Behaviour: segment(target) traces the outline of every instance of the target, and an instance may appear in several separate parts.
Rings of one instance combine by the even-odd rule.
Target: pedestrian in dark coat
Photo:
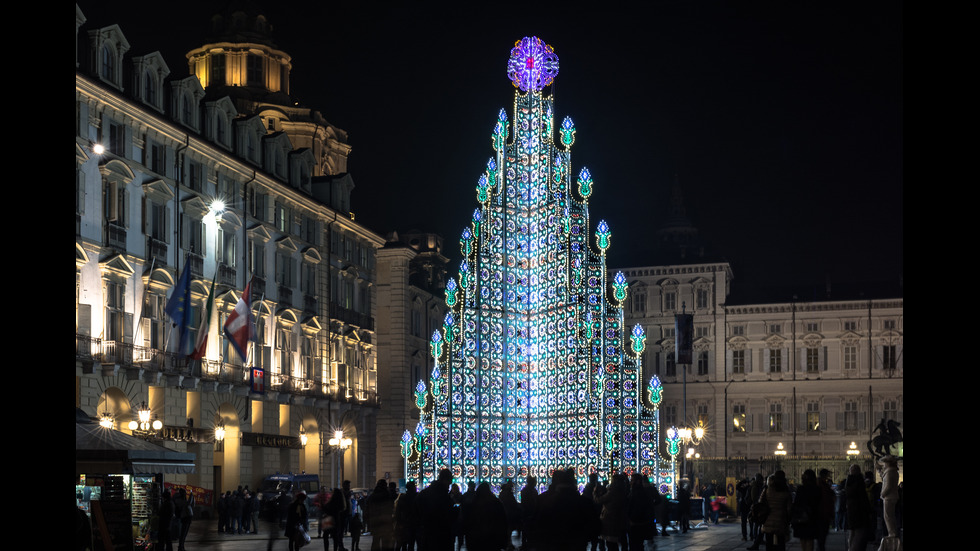
[[[815,524],[815,544],[817,551],[826,551],[826,541],[830,527],[835,515],[835,508],[836,496],[832,486],[830,475],[830,471],[826,469],[821,469],[817,481],[820,497]]]
[[[333,540],[335,551],[341,551],[343,548],[343,527],[341,524],[341,520],[345,515],[348,508],[347,502],[341,489],[335,487],[328,497],[324,496],[321,500],[321,506],[320,527],[322,531],[324,551],[329,551],[329,542]]]
[[[388,484],[384,479],[380,479],[377,483],[375,488],[369,497],[365,508],[366,518],[366,523],[370,528],[372,535],[372,551],[393,551],[395,545],[394,541],[393,518],[394,501],[388,490]]]
[[[683,481],[678,490],[678,521],[682,533],[686,533],[688,531],[690,522],[691,498],[691,494],[686,481]]]
[[[509,482],[502,485],[498,498],[503,507],[506,514],[506,526],[508,534],[521,531],[521,518],[522,514],[521,507],[517,500],[513,490],[513,483]]]
[[[644,476],[639,473],[633,473],[630,480],[630,484],[627,509],[628,523],[628,551],[644,551],[644,541],[651,538],[654,530],[654,504],[649,493],[643,483]]]
[[[763,491],[765,487],[765,481],[761,473],[757,473],[751,483],[750,488],[750,510],[752,505],[759,503]],[[757,522],[754,516],[750,515],[749,520],[749,539],[756,542],[761,531],[761,523]]]
[[[786,551],[786,542],[790,534],[790,511],[792,503],[792,496],[784,472],[780,470],[769,476],[766,488],[761,499],[767,501],[769,508],[769,513],[762,525],[762,530],[765,535],[765,541],[766,551]]]
[[[607,550],[612,551],[619,551],[621,548],[620,544],[624,542],[629,524],[627,512],[629,486],[624,474],[615,474],[606,492],[600,496],[596,497],[595,502],[603,507],[600,515],[601,527],[601,538],[606,542]]]
[[[473,504],[472,515],[469,515],[463,528],[466,535],[466,543],[468,551],[499,551],[506,548],[510,542],[510,533],[507,526],[507,516],[504,506],[498,498],[494,496],[487,482],[482,482],[476,488],[476,498]]]
[[[598,529],[592,527],[594,518],[591,501],[578,493],[574,472],[570,470],[555,470],[553,477],[553,481],[548,490],[540,494],[538,501],[538,524],[540,537],[537,551],[578,551],[584,549],[593,531]]]
[[[797,488],[791,511],[791,523],[794,536],[800,539],[803,551],[813,551],[816,535],[821,496],[815,473],[812,469],[808,469],[803,472],[801,479],[801,485]]]
[[[601,513],[602,506],[595,503],[595,498],[605,492],[605,488],[598,482],[598,473],[590,473],[589,480],[584,489],[582,495],[589,500],[593,508],[594,516],[596,520],[595,524],[599,526],[598,519]],[[599,530],[597,528],[589,537],[589,550],[595,551],[599,548],[600,538]],[[604,550],[604,543],[601,548]]]
[[[175,515],[174,505],[169,490],[163,490],[161,504],[158,510],[158,534],[159,548],[163,551],[173,551],[173,526]]]
[[[865,551],[870,536],[871,522],[871,509],[864,477],[859,466],[855,464],[851,466],[845,485],[845,527],[848,532],[848,551]]]
[[[453,504],[449,494],[449,488],[452,481],[452,473],[447,469],[441,469],[437,479],[419,493],[419,503],[422,514],[422,527],[423,551],[452,551],[453,547],[452,525],[453,513]]]
[[[751,505],[750,500],[751,481],[747,478],[739,482],[736,486],[736,500],[737,508],[741,523],[742,541],[748,541],[748,513]]]
[[[453,535],[454,545],[457,549],[461,549],[465,544],[465,535],[463,527],[466,523],[469,516],[473,515],[473,506],[476,500],[476,483],[470,480],[467,484],[467,491],[463,493],[458,504],[454,498],[453,503],[454,508],[453,515]],[[454,495],[451,491],[450,496]]]
[[[244,509],[245,503],[243,495],[240,491],[235,491],[232,496],[230,511],[231,529],[232,533],[243,534],[243,526],[242,522],[244,513]]]
[[[418,507],[418,495],[414,480],[406,483],[406,491],[397,498],[394,505],[395,537],[398,551],[414,551],[418,543],[418,532],[421,521],[421,513]]]
[[[218,532],[221,533],[228,531],[229,527],[229,506],[230,490],[220,495],[217,502],[218,520]]]
[[[536,477],[532,476],[528,476],[525,486],[520,493],[521,512],[522,518],[521,545],[522,549],[529,549],[534,547],[536,542],[538,494]]]
[[[288,549],[291,551],[298,551],[305,543],[305,539],[302,535],[308,522],[308,511],[306,505],[306,493],[300,490],[289,505],[286,517],[286,523],[284,534],[288,541]]]

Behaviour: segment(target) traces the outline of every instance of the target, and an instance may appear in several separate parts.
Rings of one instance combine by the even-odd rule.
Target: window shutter
[[[91,318],[92,307],[88,304],[78,304],[77,309],[77,327],[76,329],[79,334],[86,336],[91,336],[91,329],[92,325]]]
[[[133,333],[134,328],[133,325],[133,314],[126,312],[123,317],[124,322],[123,325],[123,343],[133,343],[134,336]]]
[[[764,372],[771,372],[771,350],[767,348],[762,350],[762,361],[763,363],[761,371]]]
[[[828,414],[825,412],[819,412],[819,423],[820,421],[819,430],[824,433],[828,428]]]
[[[821,371],[828,371],[828,348],[825,346],[820,349],[821,359],[820,359],[822,367]]]

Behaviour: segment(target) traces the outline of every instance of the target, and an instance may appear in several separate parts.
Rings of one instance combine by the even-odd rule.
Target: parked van
[[[274,519],[278,517],[280,521],[284,521],[286,507],[293,499],[296,493],[302,490],[307,494],[307,509],[313,512],[313,499],[319,490],[319,476],[315,474],[276,473],[265,477],[259,487],[257,497],[260,503],[260,517],[268,519]]]

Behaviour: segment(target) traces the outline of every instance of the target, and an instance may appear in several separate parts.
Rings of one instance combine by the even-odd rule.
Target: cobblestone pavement
[[[653,540],[646,542],[645,551],[724,551],[745,550],[751,543],[742,540],[740,525],[735,522],[729,523],[723,522],[717,525],[697,525],[684,534],[675,528],[670,529],[666,537],[658,535]],[[218,551],[254,550],[260,551],[269,549],[269,523],[260,523],[258,534],[223,534],[217,532],[217,522],[213,520],[200,520],[193,523],[186,544],[187,551],[203,550]],[[830,531],[827,543],[827,551],[845,551],[845,532]],[[281,530],[276,530],[271,548],[277,551],[284,551],[288,548],[286,540],[281,536]],[[369,532],[361,537],[360,546],[361,551],[370,551],[373,540]],[[304,551],[322,550],[323,542],[321,538],[314,538],[310,545],[304,547]],[[791,539],[786,546],[788,550],[801,549],[799,539]],[[346,536],[343,541],[346,548],[350,549],[350,537]],[[513,540],[516,549],[521,541],[515,533]],[[874,551],[875,547],[868,545],[868,551]],[[331,541],[330,550],[334,550]]]

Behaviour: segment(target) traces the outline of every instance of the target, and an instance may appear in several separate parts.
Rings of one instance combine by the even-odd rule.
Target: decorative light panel
[[[461,263],[457,277],[446,283],[446,303],[450,311],[442,328],[433,333],[429,347],[436,364],[427,384],[419,380],[415,395],[421,418],[414,435],[403,435],[402,446],[409,463],[409,476],[426,485],[447,467],[458,481],[488,481],[496,492],[508,480],[520,485],[532,474],[545,486],[556,468],[574,468],[581,487],[590,473],[642,472],[660,486],[673,484],[673,462],[660,459],[659,421],[660,383],[656,378],[642,385],[640,364],[646,337],[642,327],[624,328],[622,309],[629,285],[621,272],[609,281],[606,274],[606,253],[613,233],[605,221],[600,221],[590,239],[588,201],[595,188],[591,173],[583,167],[575,178],[569,154],[577,132],[570,118],[565,117],[555,137],[553,97],[542,94],[558,73],[558,58],[552,47],[536,37],[524,37],[512,49],[507,72],[516,88],[512,121],[501,108],[490,139],[495,153],[477,179],[476,194],[478,206],[460,238]]]

